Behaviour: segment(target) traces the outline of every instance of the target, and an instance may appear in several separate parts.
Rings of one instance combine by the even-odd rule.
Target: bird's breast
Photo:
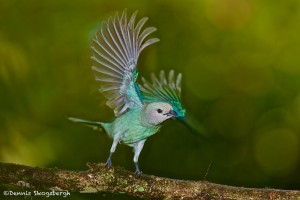
[[[141,122],[140,118],[140,114],[141,112],[137,110],[133,111],[130,111],[119,117],[113,122],[113,131],[115,134],[118,133],[123,133],[120,135],[122,135],[121,139],[125,144],[129,144],[134,143],[147,138],[154,134],[159,130],[159,126],[144,126]]]

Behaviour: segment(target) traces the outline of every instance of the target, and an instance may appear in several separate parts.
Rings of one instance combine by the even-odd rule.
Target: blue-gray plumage
[[[119,18],[118,12],[106,21],[102,23],[101,29],[96,34],[92,46],[93,54],[92,59],[94,64],[92,68],[95,73],[97,81],[101,82],[100,92],[104,94],[107,99],[107,105],[114,110],[116,118],[112,123],[94,122],[73,118],[68,118],[73,121],[86,124],[100,130],[103,128],[109,136],[114,140],[106,164],[108,168],[111,167],[111,157],[115,150],[118,143],[122,142],[134,148],[134,161],[136,168],[136,174],[140,175],[140,171],[138,165],[138,160],[140,153],[147,138],[155,133],[159,130],[161,123],[170,118],[175,118],[184,117],[185,111],[182,107],[180,100],[182,75],[180,73],[176,76],[172,69],[166,78],[165,72],[161,71],[158,78],[153,74],[151,75],[152,83],[149,82],[142,78],[143,85],[136,82],[138,76],[137,65],[138,58],[143,49],[150,45],[159,41],[156,37],[147,39],[150,34],[157,29],[153,27],[142,28],[148,19],[145,17],[135,23],[137,12],[134,12],[130,19],[127,19],[126,9]]]

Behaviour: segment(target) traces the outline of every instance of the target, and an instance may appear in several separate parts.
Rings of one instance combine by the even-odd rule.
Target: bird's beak
[[[164,114],[165,115],[173,117],[177,117],[178,115],[176,111],[175,113],[175,111],[171,109],[169,112]]]

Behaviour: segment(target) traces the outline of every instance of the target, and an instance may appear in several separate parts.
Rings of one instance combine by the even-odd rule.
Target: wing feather
[[[146,37],[157,30],[155,27],[149,27],[145,29],[144,30],[141,34],[139,40],[138,41],[140,47],[142,43]]]
[[[108,41],[110,40],[106,37],[105,36],[103,32],[103,29],[101,29],[101,33],[103,40],[108,47],[107,47],[104,49],[108,49],[113,51],[108,54],[117,61],[121,62],[125,60],[124,59],[127,59],[124,56],[123,52],[122,51],[120,56],[120,54],[117,49],[113,46],[113,39],[112,41]],[[117,58],[113,55],[115,55],[119,58]],[[107,27],[108,30],[106,31],[109,31],[109,28]],[[121,57],[122,54],[123,58],[123,59]],[[122,63],[125,64],[126,66],[126,63]],[[108,52],[107,50],[106,52]]]
[[[103,84],[101,85],[99,90],[107,99],[106,104],[113,109],[116,116],[120,115],[130,109],[141,107],[143,103],[138,85],[137,85],[136,81],[138,74],[136,67],[139,56],[143,49],[152,44],[160,40],[156,38],[148,38],[150,34],[157,30],[153,27],[143,28],[148,18],[145,17],[136,22],[137,10],[127,20],[127,13],[125,9],[120,17],[118,13],[117,13],[112,17],[102,23],[100,30],[96,33],[91,46],[93,53],[92,57],[93,63],[92,69],[95,73],[95,79]]]
[[[113,20],[113,24],[112,24],[117,37],[118,37],[118,40],[122,48],[120,48],[126,54],[126,48],[125,44],[126,45],[123,41],[124,39],[122,38],[125,38],[121,35],[122,33],[119,27],[121,26],[117,27],[116,24],[119,22],[116,22],[116,21],[118,17],[118,14]],[[126,61],[126,57],[123,53],[123,59],[125,59]],[[126,65],[126,63],[123,64]]]
[[[99,51],[96,53],[98,53],[100,58],[103,58],[104,53],[108,54],[106,55],[112,57],[110,58],[114,60],[119,63],[117,64],[119,65],[114,65],[122,71],[123,70],[119,67],[121,66],[125,64],[126,63],[122,63],[122,59],[120,60],[113,55],[115,54],[107,49],[110,47],[106,47],[99,42],[98,37],[95,38],[98,40],[92,40],[101,47],[101,49],[98,49],[95,47],[97,46],[92,46],[92,49],[93,51],[95,50]],[[101,61],[96,57],[95,52],[94,52],[94,56],[92,56],[92,60],[93,58],[98,60],[99,63]],[[104,52],[102,53],[99,54],[100,50],[102,49]],[[104,59],[108,59],[106,58],[104,58]],[[110,67],[113,68],[113,66]],[[108,67],[107,65],[106,67]]]
[[[122,77],[117,73],[112,72],[107,70],[97,68],[97,67],[92,66],[92,69],[98,72],[103,74],[104,75],[110,76],[114,78],[116,78],[122,80]]]
[[[185,111],[182,107],[181,100],[181,85],[182,75],[180,72],[177,76],[175,80],[175,74],[173,70],[170,71],[168,75],[168,79],[167,79],[164,71],[162,70],[159,75],[158,78],[153,74],[151,74],[151,79],[152,83],[149,83],[145,78],[141,78],[143,83],[140,87],[144,102],[149,102],[147,103],[156,102],[166,102],[171,104],[173,108],[178,114],[179,117],[183,117],[185,115]]]

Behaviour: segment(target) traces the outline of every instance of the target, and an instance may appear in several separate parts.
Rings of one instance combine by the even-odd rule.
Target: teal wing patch
[[[133,13],[133,14],[129,20],[127,20],[126,10],[124,10],[120,18],[117,12],[114,17],[109,18],[108,20],[103,22],[101,27],[94,37],[92,46],[93,54],[92,58],[93,62],[93,66],[92,68],[95,72],[96,80],[101,82],[101,87],[99,90],[104,94],[107,99],[107,105],[113,109],[116,116],[118,116],[130,109],[143,106],[140,92],[136,80],[138,73],[136,69],[138,58],[143,49],[152,44],[160,40],[156,38],[146,38],[157,29],[153,27],[142,28],[148,19],[145,17],[141,19],[136,23],[135,22],[137,11]]]
[[[142,80],[143,84],[139,85],[140,87],[144,102],[148,103],[155,102],[166,102],[172,105],[173,109],[178,113],[178,117],[182,117],[185,115],[185,111],[182,107],[181,100],[181,83],[182,75],[180,72],[177,76],[175,80],[175,77],[174,70],[171,70],[168,75],[168,79],[167,79],[164,70],[160,71],[159,78],[157,78],[152,72],[151,77],[152,83],[148,82],[145,78],[142,77]]]

